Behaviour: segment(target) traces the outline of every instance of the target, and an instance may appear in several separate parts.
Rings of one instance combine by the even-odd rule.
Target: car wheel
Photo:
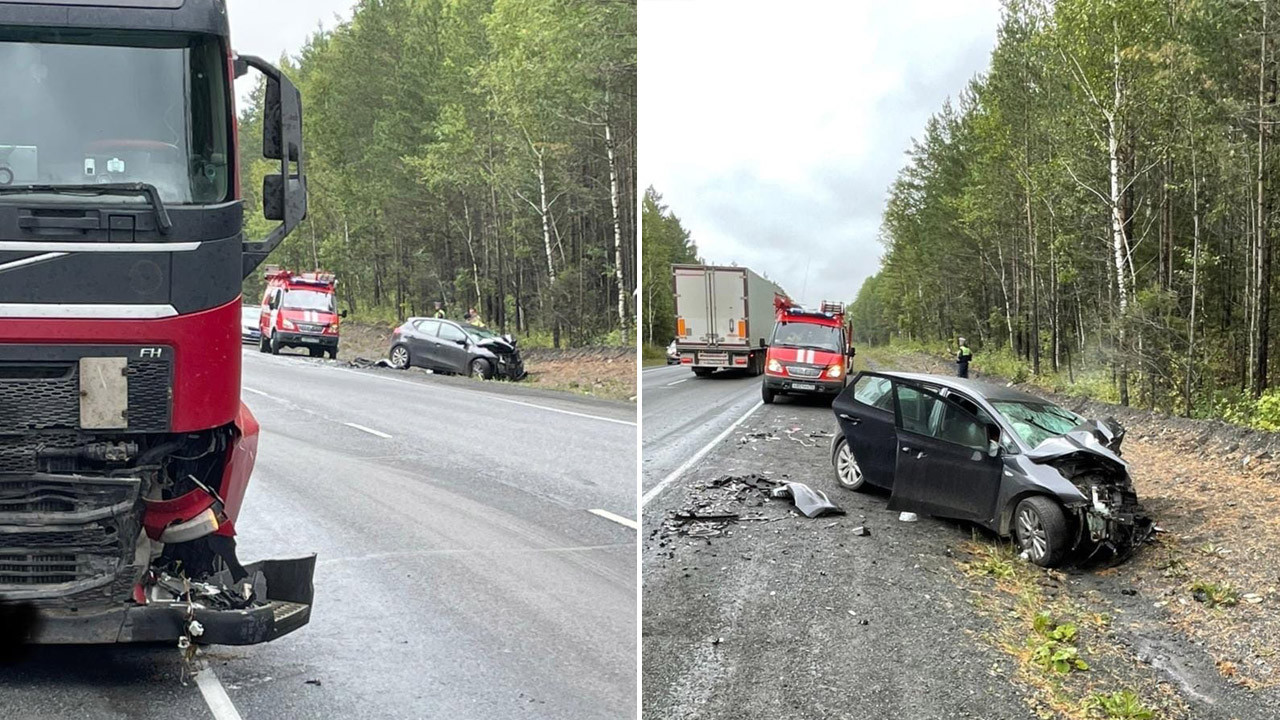
[[[774,402],[776,395],[775,391],[766,386],[762,386],[762,401],[766,404],[771,404]]]
[[[309,355],[313,358],[318,358],[323,356],[324,352],[323,348],[308,348]]]
[[[274,355],[278,355],[281,349],[281,345],[277,334],[273,332],[271,336],[269,345],[270,353]]]
[[[492,371],[490,363],[485,358],[475,358],[470,362],[469,369],[469,376],[474,377],[479,377],[486,380],[490,379]]]
[[[410,368],[410,356],[407,347],[400,345],[396,345],[390,350],[389,359],[393,367],[402,370]]]
[[[839,485],[845,489],[859,491],[865,486],[865,478],[846,438],[841,438],[838,442],[832,461],[836,479]]]
[[[1045,567],[1052,567],[1061,562],[1068,549],[1070,535],[1067,520],[1061,506],[1045,496],[1032,496],[1021,501],[1015,510],[1013,527],[1015,538],[1022,552],[1035,564]]]
[[[328,355],[331,360],[337,360],[338,349],[334,348],[327,351]]]
[[[267,353],[270,351],[269,344],[269,338],[265,335],[261,335],[259,339],[259,351],[262,353]]]

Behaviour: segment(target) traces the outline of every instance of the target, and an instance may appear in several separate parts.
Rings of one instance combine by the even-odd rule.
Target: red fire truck
[[[0,115],[0,250],[0,604],[20,604],[40,620],[24,639],[44,643],[178,642],[247,645],[271,640],[306,625],[311,613],[315,556],[241,564],[236,555],[236,524],[256,457],[259,425],[241,399],[241,283],[307,215],[300,94],[286,76],[262,59],[232,53],[225,0],[0,0],[0,95],[11,102]],[[262,155],[279,163],[260,188],[264,217],[280,224],[265,238],[245,238],[233,81],[252,66],[266,77]]]
[[[844,389],[855,352],[850,345],[844,321],[843,303],[824,301],[818,310],[807,310],[797,305],[785,296],[775,295],[776,321],[765,359],[765,377],[762,388],[762,402],[772,403],[779,394],[818,394],[832,399]]]
[[[337,280],[333,274],[324,272],[298,273],[269,266],[265,274],[267,285],[262,299],[259,326],[261,337],[259,344],[260,351],[278,354],[283,347],[305,347],[312,357],[319,357],[326,353],[332,358],[337,358],[339,343],[339,321],[346,314],[337,312],[335,289]]]

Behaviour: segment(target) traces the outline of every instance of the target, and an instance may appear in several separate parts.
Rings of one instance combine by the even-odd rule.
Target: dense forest
[[[963,334],[979,347],[978,357],[1016,356],[1030,373],[1101,377],[1114,400],[1194,415],[1223,415],[1243,407],[1248,414],[1272,399],[1276,381],[1273,244],[1277,226],[1275,194],[1280,147],[1272,142],[1275,125],[1280,4],[1267,0],[1006,0],[989,68],[931,118],[890,191],[881,229],[885,252],[881,270],[860,291],[851,313],[860,342],[906,341],[935,346]]]
[[[284,63],[303,95],[305,144],[310,197],[308,218],[269,261],[293,269],[325,268],[338,274],[341,305],[358,319],[388,321],[431,312],[439,300],[455,318],[474,305],[489,325],[554,345],[633,344],[636,306],[636,8],[633,0],[359,0],[350,21],[314,35],[300,53]],[[260,219],[258,189],[272,165],[260,157],[262,89],[241,113],[242,173],[250,235],[261,236],[270,224]],[[261,293],[262,278],[247,280],[246,298]]]
[[[644,194],[642,209],[642,285],[641,289],[643,314],[641,325],[642,342],[648,345],[665,345],[673,338],[675,330],[675,316],[671,265],[677,263],[695,263],[700,262],[695,244],[677,216],[664,204],[661,194],[651,186]]]

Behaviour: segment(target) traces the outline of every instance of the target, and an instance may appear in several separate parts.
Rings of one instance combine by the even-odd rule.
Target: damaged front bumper
[[[305,626],[309,622],[314,592],[313,579],[316,559],[314,555],[297,559],[260,561],[244,566],[255,590],[255,599],[245,608],[217,608],[194,593],[159,600],[154,593],[132,603],[113,608],[80,611],[74,608],[41,608],[31,641],[38,644],[89,644],[180,641],[184,638],[198,644],[223,645],[250,645],[271,641]],[[225,575],[211,579],[209,584],[232,587],[231,577]],[[24,598],[10,596],[7,600],[20,602]]]
[[[1154,521],[1137,500],[1135,494],[1113,485],[1095,484],[1080,488],[1089,501],[1076,507],[1078,533],[1076,543],[1076,549],[1087,551],[1090,558],[1106,553],[1117,559],[1127,558],[1154,535],[1155,529]]]

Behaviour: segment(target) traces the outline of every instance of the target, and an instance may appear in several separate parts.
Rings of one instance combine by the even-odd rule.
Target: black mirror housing
[[[339,313],[339,317],[344,319],[348,316],[348,312],[347,310],[343,310]]]
[[[263,178],[263,213],[265,218],[280,223],[267,237],[259,241],[245,242],[243,246],[243,273],[247,278],[307,215],[307,197],[303,142],[302,107],[300,92],[278,68],[255,56],[239,56],[234,59],[235,72],[240,73],[252,67],[263,73],[267,82],[264,106],[263,157],[280,161],[280,172]]]

